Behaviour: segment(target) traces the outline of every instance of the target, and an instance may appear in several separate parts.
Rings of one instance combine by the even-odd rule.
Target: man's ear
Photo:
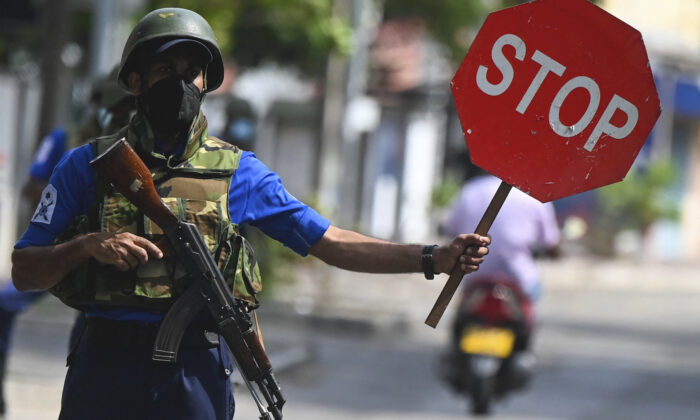
[[[141,91],[141,77],[138,73],[134,72],[130,72],[128,76],[128,84],[130,92],[135,96],[139,96],[142,92]]]

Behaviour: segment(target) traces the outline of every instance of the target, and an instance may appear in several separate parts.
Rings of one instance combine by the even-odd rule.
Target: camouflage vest
[[[230,220],[228,208],[228,193],[232,176],[238,166],[241,154],[239,149],[223,141],[207,135],[205,118],[201,114],[196,121],[185,151],[181,156],[168,158],[153,152],[152,141],[145,124],[136,117],[129,127],[114,135],[97,139],[91,143],[96,156],[124,135],[141,156],[151,170],[157,190],[165,203],[180,219],[196,224],[225,277],[233,290],[234,297],[246,301],[252,309],[259,305],[255,296],[261,289],[260,272],[250,244],[240,233],[239,227]],[[93,304],[122,306],[158,312],[166,311],[187,286],[185,271],[174,258],[166,257],[160,260],[150,259],[147,264],[126,272],[118,271],[114,266],[101,264],[92,259],[77,269],[50,290],[67,305],[81,309]],[[95,184],[95,200],[88,215],[81,216],[58,240],[66,240],[78,234],[94,231],[134,233],[156,242],[164,236],[162,230],[104,181],[98,177]]]

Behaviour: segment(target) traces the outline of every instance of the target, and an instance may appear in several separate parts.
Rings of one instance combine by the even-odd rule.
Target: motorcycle
[[[490,413],[493,399],[502,398],[508,393],[525,387],[531,379],[535,359],[527,349],[533,325],[532,303],[514,280],[504,275],[483,275],[470,278],[462,293],[453,327],[449,351],[442,361],[442,375],[456,392],[465,395],[471,400],[470,408],[471,414],[484,415]]]

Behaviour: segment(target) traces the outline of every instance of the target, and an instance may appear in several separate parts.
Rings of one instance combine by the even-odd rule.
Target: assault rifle
[[[150,171],[127,142],[122,138],[89,163],[126,198],[155,223],[162,228],[177,259],[184,267],[189,277],[189,285],[183,295],[176,300],[165,316],[157,334],[152,357],[154,361],[175,362],[179,346],[188,325],[205,306],[217,324],[218,332],[224,339],[232,353],[236,364],[260,412],[260,420],[282,420],[281,409],[285,402],[278,383],[273,375],[271,364],[259,339],[255,332],[245,304],[233,297],[225,280],[197,228],[194,224],[181,221],[164,203],[156,191]],[[264,397],[264,404],[258,392]]]

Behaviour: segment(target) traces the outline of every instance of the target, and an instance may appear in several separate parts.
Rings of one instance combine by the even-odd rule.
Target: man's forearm
[[[311,248],[310,253],[328,264],[344,269],[353,271],[377,273],[396,273],[421,272],[420,255],[422,249],[421,245],[407,245],[397,244],[363,235],[356,232],[341,229],[331,226],[328,231],[320,241]]]
[[[62,244],[47,246],[36,246],[13,250],[12,256],[12,277],[15,287],[19,290],[45,290],[55,285],[71,271],[85,261],[89,255],[84,245],[84,235]]]
[[[397,273],[422,272],[421,259],[423,245],[398,244],[366,236],[356,232],[338,228],[331,225],[323,236],[308,252],[327,263],[348,270],[375,273]],[[434,248],[433,253],[434,269],[436,273],[451,273],[456,264],[460,264],[460,269],[466,273],[476,270],[488,251],[487,246],[491,243],[489,238],[474,234],[463,234],[456,237],[447,245]]]

